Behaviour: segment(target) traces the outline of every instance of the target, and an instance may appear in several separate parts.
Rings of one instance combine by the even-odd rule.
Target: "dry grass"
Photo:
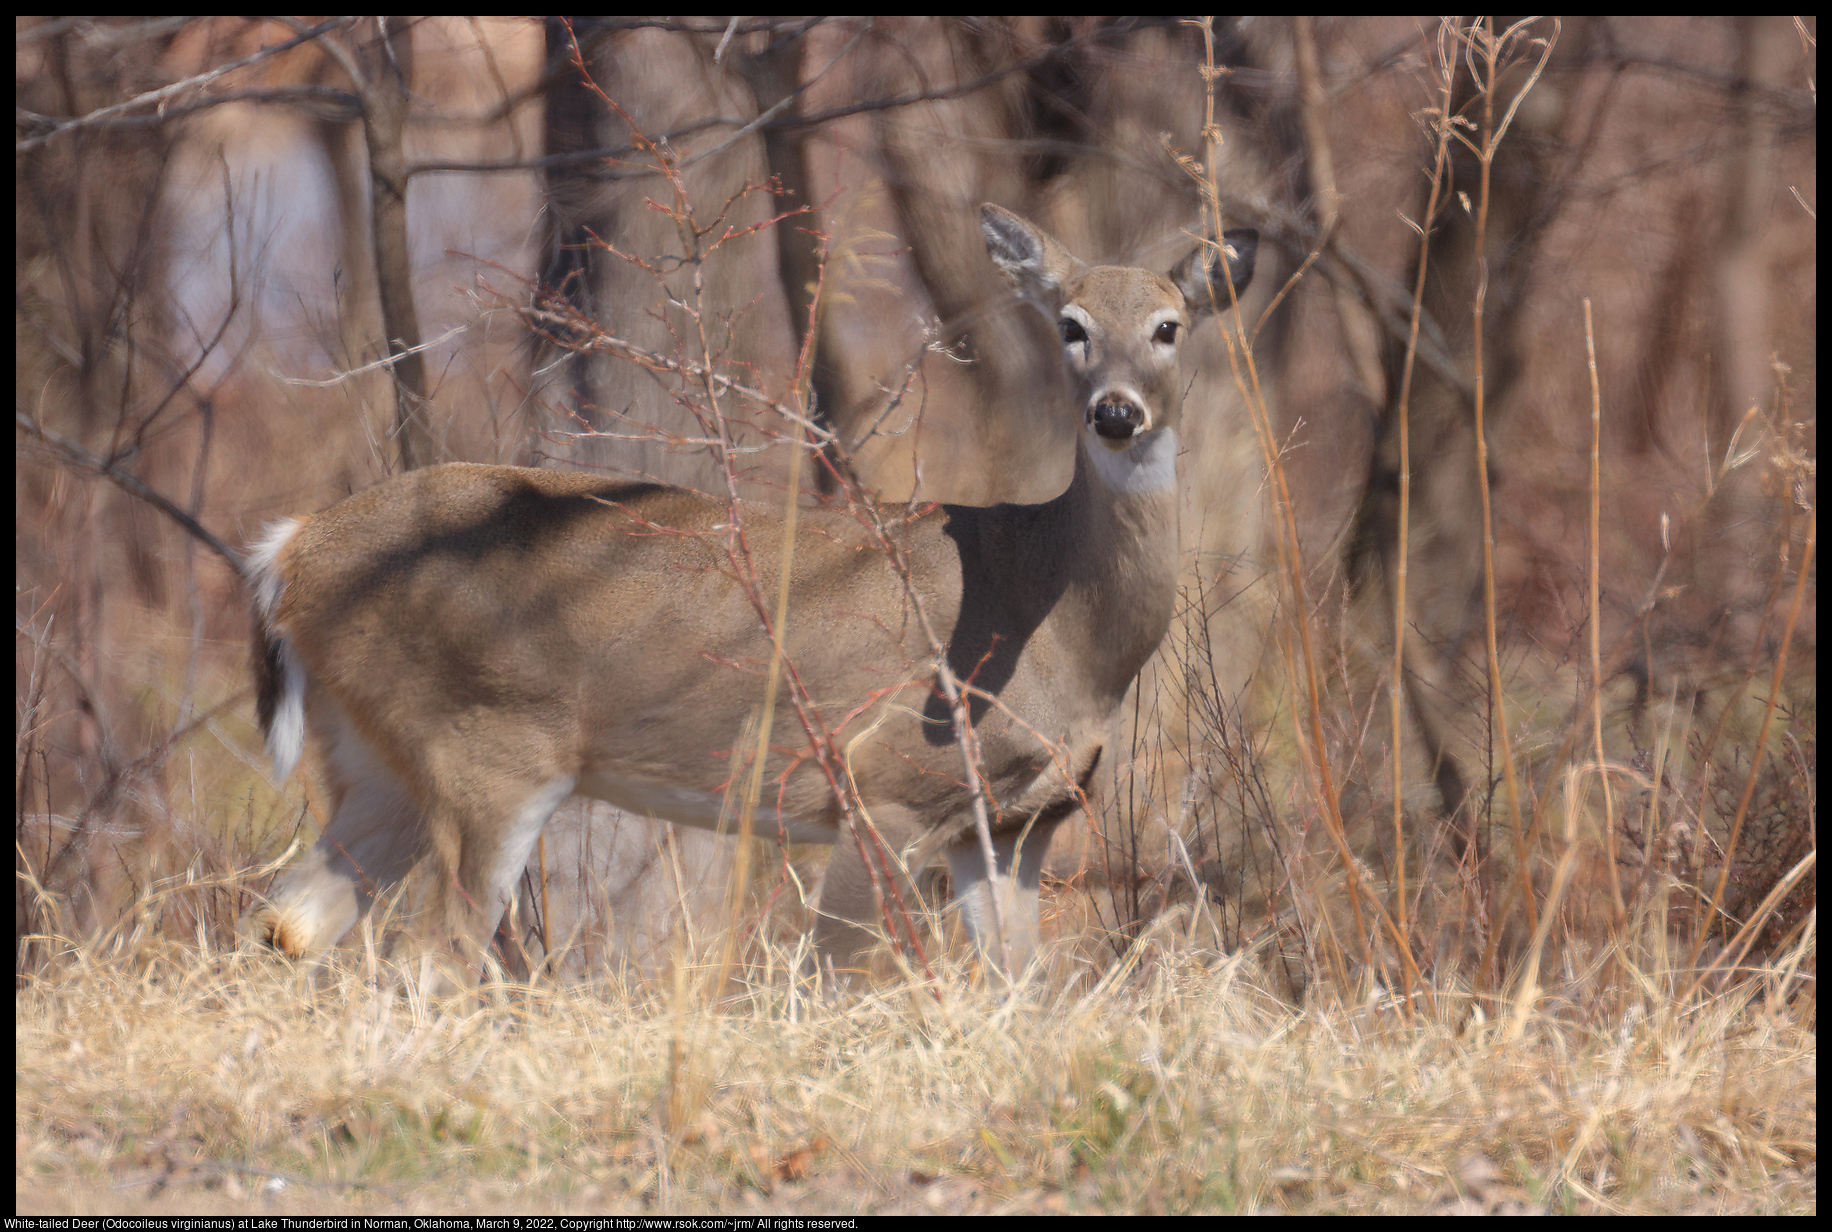
[[[114,962],[77,948],[24,982],[17,997],[16,1177],[21,1212],[72,1213],[136,1210],[586,1210],[670,1212],[1336,1211],[1809,1212],[1816,1208],[1816,1066],[1811,1022],[1759,995],[1760,983],[1685,1010],[1650,999],[1609,1017],[1556,998],[1518,1024],[1442,987],[1434,1020],[1376,996],[1355,1004],[1322,992],[1301,1012],[1272,997],[1249,956],[1222,960],[1170,941],[1163,929],[1100,980],[1047,980],[1012,993],[949,969],[932,985],[892,980],[871,991],[828,996],[784,980],[755,985],[719,1013],[702,1009],[701,970],[678,967],[666,990],[601,982],[426,999],[418,976],[356,953],[313,978],[268,958],[184,950]]]

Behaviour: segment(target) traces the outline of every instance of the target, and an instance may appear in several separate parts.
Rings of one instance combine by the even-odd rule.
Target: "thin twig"
[[[141,107],[158,106],[190,89],[199,88],[224,75],[317,39],[322,35],[350,23],[353,18],[339,17],[327,20],[302,31],[293,38],[193,76],[141,94],[131,99],[73,118],[56,120],[46,117],[34,117],[52,125],[50,130],[16,142],[16,153],[24,153],[41,147],[55,138],[86,128],[100,125],[111,119]]]
[[[1508,45],[1537,17],[1513,25],[1497,37],[1480,23],[1460,34],[1472,63],[1479,56],[1484,67],[1476,82],[1484,104],[1480,147],[1458,133],[1454,135],[1477,155],[1479,173],[1474,244],[1479,273],[1472,305],[1474,392],[1473,413],[1477,457],[1475,469],[1480,502],[1484,625],[1491,707],[1491,739],[1498,739],[1503,758],[1503,775],[1511,825],[1517,835],[1523,833],[1518,784],[1498,650],[1492,501],[1489,482],[1484,343],[1486,299],[1490,283],[1486,241],[1493,161],[1498,147],[1522,101],[1541,75],[1559,36],[1560,25],[1555,18],[1552,36],[1542,41],[1541,59],[1513,99],[1498,125],[1494,115],[1494,96],[1499,84],[1501,60]],[[1529,871],[1524,866],[1515,872],[1531,897]],[[1491,929],[1491,946],[1499,927]]]
[[[1394,666],[1390,700],[1392,804],[1392,819],[1397,867],[1396,927],[1409,946],[1403,822],[1403,705],[1408,604],[1409,525],[1411,488],[1409,402],[1416,358],[1430,252],[1431,228],[1445,187],[1450,136],[1450,116],[1455,80],[1455,57],[1439,56],[1442,90],[1434,120],[1437,138],[1429,197],[1418,228],[1419,249],[1410,323],[1395,406],[1399,451],[1399,495],[1393,587]],[[1460,808],[1462,803],[1445,801],[1445,808]]]
[[[248,566],[243,556],[216,537],[187,512],[161,493],[121,467],[118,460],[98,457],[58,434],[37,424],[22,412],[16,411],[16,427],[38,440],[65,462],[101,476],[127,492],[153,505],[223,559],[245,584],[249,581]]]
[[[1602,723],[1600,628],[1600,388],[1597,364],[1591,299],[1587,295],[1583,301],[1588,369],[1591,387],[1591,412],[1588,607],[1594,749],[1605,812],[1605,855],[1609,868],[1615,935],[1621,936],[1626,913],[1619,876],[1612,787],[1605,757]]]

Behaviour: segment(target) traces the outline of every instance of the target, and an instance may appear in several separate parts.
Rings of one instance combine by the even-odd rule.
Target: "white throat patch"
[[[1113,450],[1098,438],[1090,437],[1086,444],[1086,450],[1098,478],[1111,489],[1131,495],[1155,494],[1174,489],[1176,482],[1176,460],[1180,447],[1175,429],[1163,429],[1137,441],[1124,450]]]

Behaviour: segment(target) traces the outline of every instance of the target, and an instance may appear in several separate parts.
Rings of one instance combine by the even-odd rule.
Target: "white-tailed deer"
[[[279,777],[291,773],[309,725],[321,745],[335,810],[317,846],[278,881],[254,922],[262,938],[294,955],[335,945],[381,892],[430,854],[449,935],[477,942],[496,924],[550,814],[575,792],[672,822],[713,828],[741,764],[746,719],[759,711],[771,644],[727,554],[730,506],[691,491],[582,474],[499,466],[447,465],[407,474],[312,516],[279,523],[256,550],[258,708]],[[1114,710],[1170,625],[1178,575],[1175,477],[1180,410],[1179,345],[1192,320],[1247,286],[1258,235],[1240,230],[1192,252],[1166,277],[1138,268],[1084,266],[1057,241],[1009,211],[986,205],[980,215],[989,255],[1022,297],[1058,324],[1080,432],[1073,483],[1058,499],[1035,506],[949,507],[887,519],[908,582],[862,520],[838,508],[802,511],[795,539],[785,654],[842,760],[860,813],[896,854],[945,852],[970,932],[987,944],[1001,915],[1012,963],[1022,969],[1037,945],[1039,871],[1054,828],[1074,809],[1099,760]],[[843,966],[870,940],[879,892],[794,711],[778,704],[757,831],[799,842],[837,843],[821,894],[815,942]],[[1000,875],[988,877],[949,705],[936,690],[937,667],[917,604],[967,689]],[[782,557],[783,521],[762,509],[745,510],[744,535],[768,577]]]

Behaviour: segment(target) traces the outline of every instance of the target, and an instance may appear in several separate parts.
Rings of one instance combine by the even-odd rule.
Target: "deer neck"
[[[1060,697],[1084,698],[1090,718],[1104,718],[1165,635],[1174,608],[1177,570],[1175,437],[1163,431],[1119,454],[1096,442],[1079,447],[1074,478],[1062,496],[1043,504],[948,508],[943,533],[956,542],[961,572],[961,603],[950,638],[949,663],[957,675],[996,695],[1031,663],[1032,684]]]
[[[1054,618],[1056,637],[1081,649],[1080,661],[1090,665],[1093,686],[1116,702],[1167,633],[1175,605],[1178,564],[1176,461],[1179,445],[1175,429],[1163,429],[1119,452],[1087,437],[1078,448],[1075,478],[1064,497],[1075,525],[1069,539],[1069,582]]]

